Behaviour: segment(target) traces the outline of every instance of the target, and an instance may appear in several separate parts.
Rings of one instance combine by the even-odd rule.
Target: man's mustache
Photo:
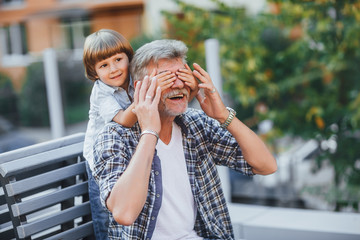
[[[187,90],[185,89],[175,89],[171,91],[166,93],[162,96],[162,100],[165,101],[165,99],[174,97],[178,95],[182,95],[181,94],[187,97],[189,96],[189,94]]]

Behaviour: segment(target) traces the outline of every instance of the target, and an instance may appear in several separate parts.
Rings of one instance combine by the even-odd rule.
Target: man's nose
[[[176,76],[176,81],[175,79],[173,86],[172,84],[172,88],[184,88],[184,82],[177,77]]]

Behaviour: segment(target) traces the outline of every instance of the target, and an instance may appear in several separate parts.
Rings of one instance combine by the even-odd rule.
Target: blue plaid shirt
[[[228,131],[220,127],[219,123],[202,112],[194,109],[188,109],[187,112],[175,118],[175,122],[179,125],[182,131],[184,151],[189,179],[197,209],[197,216],[194,228],[198,235],[207,239],[234,239],[231,222],[216,165],[224,165],[247,175],[253,175],[251,168],[243,158],[241,150],[236,141]],[[95,168],[93,173],[100,186],[101,200],[104,205],[107,198],[117,180],[126,169],[136,149],[140,135],[140,128],[137,123],[130,129],[115,123],[108,123],[98,136],[94,148]],[[147,199],[141,213],[133,224],[129,226],[119,225],[110,214],[109,239],[151,239],[162,200],[162,185],[160,160],[155,153],[152,165]]]

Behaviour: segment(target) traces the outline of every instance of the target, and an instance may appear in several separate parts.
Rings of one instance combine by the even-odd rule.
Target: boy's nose
[[[116,65],[114,64],[110,64],[110,68],[111,72],[115,72],[117,69]]]

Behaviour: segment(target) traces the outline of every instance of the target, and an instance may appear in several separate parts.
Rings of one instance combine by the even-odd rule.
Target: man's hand
[[[156,87],[157,85],[157,81],[155,77],[150,78],[146,76],[143,81],[137,82],[134,95],[134,102],[135,106],[134,108],[134,112],[137,116],[138,121],[140,125],[141,130],[151,130],[155,131],[159,134],[161,127],[160,118],[158,110],[158,105],[160,98],[161,94],[161,90],[160,86]]]
[[[204,91],[199,91],[196,97],[199,102],[202,109],[208,116],[213,118],[217,120],[221,123],[225,122],[229,114],[229,112],[226,108],[218,92],[213,84],[211,79],[208,73],[202,68],[198,64],[194,63],[194,69],[193,73],[196,78],[198,78],[201,83],[197,86]]]

